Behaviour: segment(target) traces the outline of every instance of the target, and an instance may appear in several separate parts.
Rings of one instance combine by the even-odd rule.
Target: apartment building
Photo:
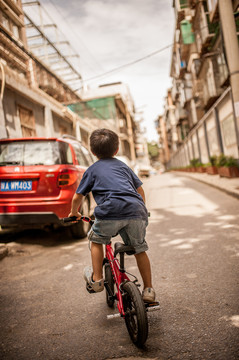
[[[26,34],[26,29],[24,19],[24,14],[20,0],[1,0],[0,5],[0,81],[1,89],[0,112],[0,137],[43,136],[58,136],[65,132],[74,136],[76,129],[77,117],[63,105],[66,102],[80,100],[80,97],[51,70],[45,63],[35,56],[33,52],[29,50]],[[82,121],[81,126],[88,130],[88,124]]]
[[[187,166],[192,158],[199,158],[202,163],[207,163],[210,156],[222,153],[238,158],[239,140],[238,132],[239,124],[237,110],[239,95],[239,84],[232,77],[238,75],[239,65],[238,37],[239,31],[239,1],[226,0],[174,0],[173,4],[176,21],[171,66],[172,87],[167,94],[164,113],[159,119],[157,124],[162,146],[168,148],[163,152],[170,155],[162,160],[170,166]],[[163,117],[166,131],[161,130]],[[232,42],[234,38],[234,43],[228,45],[228,41]],[[234,50],[232,55],[231,51],[232,45]],[[222,20],[222,11],[224,15]]]
[[[136,154],[136,145],[140,130],[137,127],[134,114],[135,113],[134,104],[128,86],[120,82],[103,84],[96,88],[86,90],[82,95],[83,98],[81,102],[75,102],[72,104],[68,104],[69,108],[80,116],[87,119],[97,128],[102,127],[108,128],[115,132],[119,135],[120,143],[119,155],[126,156],[130,161],[135,162]]]
[[[39,24],[26,13],[20,0],[0,0],[0,119],[0,138],[25,137],[29,136],[56,137],[66,133],[80,139],[84,145],[88,146],[89,134],[95,129],[101,127],[109,127],[120,135],[121,143],[121,153],[133,160],[135,159],[135,136],[136,128],[134,124],[134,106],[125,84],[114,84],[114,86],[103,86],[90,94],[81,91],[80,95],[69,84],[69,71],[72,79],[81,80],[81,76],[72,66],[67,57],[63,55],[57,47],[56,43],[49,39],[44,31],[44,26],[57,28],[55,24]],[[105,116],[98,116],[100,110],[82,111],[75,111],[77,104],[82,104],[82,109],[89,109],[90,100],[95,102],[94,106],[102,107],[99,97],[104,97],[109,100],[103,104]],[[113,97],[112,112],[107,112],[110,97]],[[40,2],[32,2],[32,5],[40,6]],[[41,19],[40,15],[37,19]]]

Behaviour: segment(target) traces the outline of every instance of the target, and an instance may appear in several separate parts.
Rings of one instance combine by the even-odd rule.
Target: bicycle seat
[[[130,245],[125,245],[119,242],[116,242],[114,245],[114,250],[115,248],[114,255],[115,256],[120,253],[126,253],[128,255],[132,255],[136,253],[134,252],[136,252],[134,247]]]

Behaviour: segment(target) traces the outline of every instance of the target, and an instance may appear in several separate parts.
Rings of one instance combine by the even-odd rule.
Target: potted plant
[[[210,159],[210,161],[207,166],[206,168],[206,172],[211,175],[215,175],[218,174],[218,169],[216,165],[217,163],[217,156],[216,155],[210,156],[209,161]]]
[[[197,172],[202,173],[206,172],[206,169],[205,164],[201,163],[202,162],[198,162],[196,165]]]
[[[191,172],[196,172],[197,170],[197,164],[199,163],[199,159],[197,158],[193,158],[195,159],[190,160],[190,166]]]
[[[218,159],[217,164],[218,170],[218,174],[223,177],[228,177],[230,178],[235,177],[239,177],[239,167],[238,160],[237,160],[231,156],[229,157],[228,157],[223,154],[221,154]]]

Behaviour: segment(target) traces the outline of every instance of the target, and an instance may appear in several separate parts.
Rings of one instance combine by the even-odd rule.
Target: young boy
[[[143,297],[144,302],[151,302],[155,301],[155,292],[152,286],[150,262],[146,252],[148,248],[147,244],[145,240],[146,227],[148,223],[148,214],[145,205],[145,195],[142,187],[142,183],[130,168],[122,162],[114,157],[117,154],[119,146],[119,139],[117,134],[110,130],[106,129],[100,129],[93,131],[90,137],[90,145],[92,153],[99,159],[86,170],[75,194],[72,200],[72,208],[69,216],[75,216],[80,217],[81,215],[78,211],[84,198],[91,190],[97,205],[94,212],[95,218],[95,222],[88,234],[88,237],[91,242],[91,255],[93,271],[89,266],[85,271],[85,278],[88,287],[95,292],[99,292],[104,289],[104,285],[102,269],[103,259],[104,258],[103,245],[109,243],[113,235],[120,234],[125,244],[134,246],[136,251],[135,257],[144,284]]]

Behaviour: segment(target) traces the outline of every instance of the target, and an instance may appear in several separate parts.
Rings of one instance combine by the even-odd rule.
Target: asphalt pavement
[[[239,199],[239,177],[235,178],[230,178],[222,177],[219,175],[210,175],[206,173],[202,173],[184,172],[175,171],[173,172],[179,176],[184,176],[189,177],[197,181],[208,184],[208,185],[216,188],[228,194],[229,195]],[[0,260],[1,260],[8,255],[9,251],[7,244],[1,243],[0,244]]]
[[[151,214],[147,231],[148,252],[151,262],[154,286],[160,306],[160,310],[148,314],[149,334],[145,347],[141,350],[132,344],[122,319],[107,320],[107,315],[117,313],[117,308],[109,309],[105,301],[105,292],[94,295],[87,293],[82,275],[84,267],[90,264],[90,255],[87,239],[72,240],[64,231],[27,231],[16,233],[1,232],[0,241],[9,245],[9,256],[1,261],[0,274],[1,295],[0,300],[0,330],[1,334],[0,349],[0,359],[37,360],[47,359],[56,360],[107,360],[111,359],[132,360],[142,359],[173,360],[239,360],[238,338],[239,334],[239,286],[238,248],[239,230],[239,199],[221,191],[202,182],[201,174],[197,174],[199,181],[193,179],[187,174],[170,172],[156,175],[143,180],[147,207]],[[140,279],[134,257],[127,256],[127,270]],[[224,179],[231,186],[235,179]],[[233,187],[237,187],[238,179]]]

